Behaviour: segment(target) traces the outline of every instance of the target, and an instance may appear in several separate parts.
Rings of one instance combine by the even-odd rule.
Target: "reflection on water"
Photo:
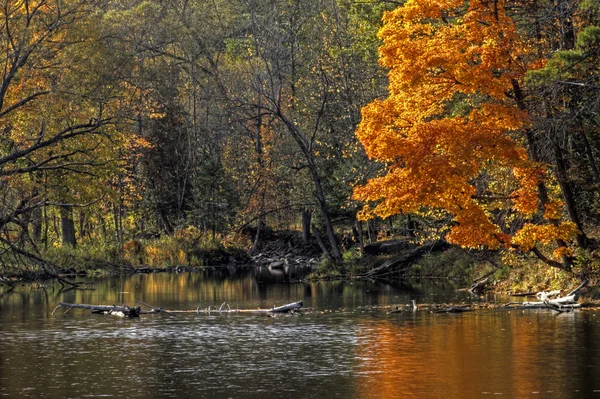
[[[253,270],[224,269],[199,273],[140,275],[98,279],[95,290],[59,292],[56,286],[40,289],[19,286],[11,295],[0,291],[0,397],[105,397],[324,398],[477,398],[495,395],[517,398],[536,397],[577,398],[600,397],[600,316],[596,311],[556,314],[545,311],[480,311],[464,314],[430,314],[422,311],[390,314],[365,310],[371,305],[406,304],[415,298],[419,303],[467,301],[474,300],[448,283],[321,282],[306,284],[286,284],[309,271],[305,269],[270,271],[266,268]],[[180,314],[173,318],[165,315],[144,316],[138,320],[123,320],[74,309],[66,314],[50,314],[59,301],[100,304],[132,304],[134,299],[171,309],[193,309],[219,306],[223,301],[240,308],[269,307],[299,300],[316,310],[306,315],[274,318],[254,315]]]
[[[420,315],[402,320],[377,320],[360,327],[357,349],[362,362],[357,368],[357,398],[427,397],[475,398],[484,395],[503,395],[513,398],[523,398],[542,393],[544,397],[574,398],[579,397],[600,397],[600,362],[598,344],[590,341],[589,336],[600,338],[600,324],[592,312],[557,315],[544,311],[511,312],[501,311],[483,311],[460,315]]]

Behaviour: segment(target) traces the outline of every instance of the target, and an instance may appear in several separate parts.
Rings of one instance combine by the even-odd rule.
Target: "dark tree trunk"
[[[342,259],[341,253],[335,236],[325,197],[320,177],[318,174],[317,168],[312,159],[309,159],[309,165],[315,188],[315,195],[318,201],[326,233],[330,244],[332,257],[336,262],[340,262]]]
[[[575,205],[575,201],[572,189],[567,174],[567,167],[564,159],[562,150],[556,141],[554,144],[554,152],[556,164],[556,175],[563,197],[569,218],[577,227],[579,231],[576,237],[576,240],[579,247],[586,248],[588,240],[584,232],[582,223],[581,223],[579,215]]]
[[[376,241],[376,235],[375,228],[374,228],[372,220],[368,220],[367,223],[367,229],[368,239],[370,243],[372,243]]]
[[[333,259],[331,254],[325,245],[323,241],[317,228],[313,226],[313,233],[317,242],[323,253],[328,259]]]
[[[117,241],[120,246],[123,242],[123,231],[120,205],[118,204],[113,204],[113,214],[115,229],[115,233]]]
[[[595,183],[600,186],[600,173],[598,169],[592,149],[586,134],[582,133],[581,135],[585,148],[586,155],[590,164],[591,169],[593,174]]]
[[[416,231],[418,227],[418,224],[412,219],[410,215],[407,215],[407,222],[408,236],[412,239],[414,239],[416,235]]]
[[[542,163],[542,160],[539,154],[536,141],[532,131],[529,129],[525,129],[525,135],[529,157],[535,162]],[[543,215],[545,211],[545,206],[550,202],[549,199],[547,188],[543,180],[538,181],[538,188],[540,203],[540,213]],[[524,99],[524,95],[519,84],[515,79],[512,83],[514,89],[516,102],[520,110],[526,110]],[[573,263],[573,259],[565,254],[561,255],[562,265],[561,269],[570,270]],[[566,242],[561,239],[556,239],[555,242],[558,248],[567,248]],[[542,256],[538,249],[536,255],[543,261],[552,266],[556,266],[555,264],[548,262],[548,259]],[[558,226],[559,221],[555,219],[552,219],[548,221],[554,226]]]
[[[364,240],[362,227],[362,223],[359,219],[355,220],[355,226],[357,233],[359,245],[360,250],[361,254],[364,254]]]
[[[263,217],[259,217],[257,224],[256,232],[251,253],[254,253],[258,251],[259,246],[261,229],[262,229],[264,223],[263,221]]]
[[[73,211],[72,206],[68,205],[60,206],[61,219],[62,241],[62,246],[68,245],[74,248],[76,247],[75,225],[73,218]]]
[[[43,212],[41,207],[38,207],[33,210],[31,223],[32,225],[32,236],[35,243],[41,242],[42,234]]]
[[[302,240],[304,245],[307,245],[309,243],[310,235],[310,227],[311,223],[312,215],[311,211],[305,208],[303,208],[301,212],[302,222]]]
[[[166,211],[164,210],[162,205],[158,205],[157,211],[158,213],[159,221],[159,225],[162,225],[163,229],[166,234],[171,235],[174,231],[174,229],[171,223],[168,218]],[[214,227],[213,229],[213,235],[214,233]]]

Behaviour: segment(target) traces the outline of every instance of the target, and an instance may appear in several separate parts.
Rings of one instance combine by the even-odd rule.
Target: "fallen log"
[[[296,302],[277,307],[274,307],[270,309],[231,309],[227,303],[223,303],[219,309],[211,309],[210,307],[204,310],[200,309],[196,309],[197,314],[198,313],[243,313],[264,314],[287,313],[299,310],[303,307],[303,301]],[[228,309],[223,309],[224,305],[228,305]]]
[[[561,292],[560,290],[552,290],[554,291],[544,292],[538,292],[536,295],[536,297],[542,301],[551,299],[551,298],[559,296]]]
[[[589,283],[589,280],[586,279],[577,287],[566,295],[568,296],[573,295],[577,295],[577,293]]]
[[[560,297],[552,300],[544,298],[544,300],[543,301],[535,302],[523,302],[522,305],[524,307],[536,307],[534,306],[546,307],[545,303],[547,302],[556,305],[576,304],[575,297],[575,295],[568,295],[570,296]]]
[[[390,254],[398,253],[404,250],[409,249],[414,246],[407,240],[387,240],[368,244],[364,246],[364,253],[371,255]]]
[[[515,308],[538,309],[542,309],[546,308],[562,312],[582,307],[582,305],[576,302],[576,295],[574,294],[550,300],[547,297],[549,293],[540,293],[539,297],[543,298],[543,301],[529,302],[512,302],[504,306],[507,308]]]
[[[469,292],[470,292],[476,295],[480,295],[484,293],[486,291],[490,289],[487,285],[489,278],[490,277],[487,277],[483,279],[476,282],[469,288]]]
[[[417,248],[411,251],[407,254],[397,259],[387,261],[375,268],[363,274],[356,276],[359,277],[375,277],[395,271],[401,267],[407,267],[418,260],[425,255],[431,252],[447,249],[449,245],[447,242],[440,240]]]
[[[150,308],[151,310],[142,310],[139,305],[132,308],[125,305],[120,306],[110,305],[100,305],[78,304],[59,302],[59,304],[52,313],[53,315],[60,307],[65,307],[68,309],[63,313],[65,314],[74,308],[88,309],[95,314],[106,314],[129,318],[139,317],[142,314],[149,314],[166,313],[170,315],[178,313],[244,313],[263,314],[267,315],[272,314],[281,314],[288,313],[300,310],[303,306],[303,301],[299,301],[270,309],[232,309],[227,303],[223,303],[219,308],[213,308],[209,307],[205,309],[198,308],[194,310],[168,310],[150,305],[140,301],[134,301]]]
[[[285,313],[296,310],[300,309],[303,305],[303,301],[299,301],[297,302],[296,302],[278,307],[275,307],[266,311],[273,313]]]
[[[581,307],[581,305],[576,303],[570,304],[562,304],[552,303],[552,301],[546,300],[545,299],[544,303],[548,309],[549,308],[558,312],[567,312],[572,310],[573,309]]]
[[[65,307],[68,309],[63,313],[65,314],[74,308],[89,309],[94,314],[107,314],[116,316],[120,317],[131,318],[137,318],[142,312],[140,307],[138,306],[131,308],[126,305],[119,306],[111,305],[98,305],[78,304],[74,304],[62,302],[59,302],[59,305],[53,310],[52,315],[61,307]]]

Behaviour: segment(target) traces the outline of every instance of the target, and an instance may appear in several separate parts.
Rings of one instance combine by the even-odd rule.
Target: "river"
[[[0,396],[12,398],[81,398],[104,397],[133,398],[473,398],[495,397],[520,398],[600,398],[600,313],[592,310],[558,314],[545,310],[510,311],[504,310],[482,310],[460,314],[434,314],[424,311],[393,313],[371,310],[374,305],[408,304],[413,298],[419,303],[469,302],[478,300],[447,282],[419,282],[391,283],[364,281],[330,281],[310,283],[287,283],[290,278],[301,277],[308,270],[272,271],[265,268],[252,270],[225,269],[193,273],[136,275],[121,277],[97,277],[94,290],[60,292],[58,284],[46,287],[20,286],[10,293],[0,286]],[[133,304],[134,299],[170,309],[219,308],[224,301],[236,308],[266,308],[300,300],[313,311],[295,316],[271,317],[247,314],[188,313],[169,316],[164,314],[146,315],[132,320],[96,315],[80,309],[52,311],[59,302],[102,304]]]

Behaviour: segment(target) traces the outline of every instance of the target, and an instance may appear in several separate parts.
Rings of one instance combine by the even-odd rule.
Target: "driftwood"
[[[529,302],[512,302],[506,305],[506,307],[513,308],[540,309],[546,308],[561,312],[568,311],[581,307],[581,304],[577,303],[575,294],[568,295],[564,297],[560,297],[553,299],[547,299],[550,297],[557,296],[556,292],[552,291],[553,292],[542,292],[535,295],[543,301]]]
[[[561,291],[559,290],[552,290],[554,291],[544,292],[538,292],[536,295],[536,297],[542,301],[551,299],[552,298],[557,297],[560,295]]]
[[[0,276],[0,285],[4,284],[5,285],[9,287],[10,287],[11,290],[14,289],[15,285],[11,280],[2,276]]]
[[[541,301],[531,302],[512,302],[506,305],[506,307],[512,307],[534,309],[546,308],[561,312],[569,311],[582,307],[581,303],[577,303],[577,293],[590,282],[586,279],[582,283],[566,295],[562,297],[558,297],[562,291],[556,290],[545,292],[539,292],[534,295]]]
[[[480,295],[487,291],[491,289],[488,283],[491,276],[496,272],[493,269],[492,271],[478,278],[473,280],[473,284],[471,286],[468,290],[470,292],[477,295]]]
[[[227,303],[223,303],[218,309],[216,308],[211,309],[210,307],[203,309],[198,308],[192,312],[201,313],[246,313],[271,315],[274,314],[280,314],[292,312],[299,310],[303,307],[303,301],[296,302],[277,307],[274,307],[270,309],[231,309]],[[180,311],[169,311],[172,312],[179,313]],[[227,309],[223,308],[227,304]],[[183,312],[190,312],[188,311],[181,311]]]
[[[92,313],[97,314],[107,314],[116,316],[120,317],[131,318],[137,318],[142,312],[140,307],[138,306],[131,308],[126,305],[119,306],[111,305],[98,305],[78,304],[74,304],[62,302],[59,302],[59,304],[52,313],[53,314],[61,307],[65,307],[68,309],[64,312],[65,314],[74,308],[89,309]]]
[[[575,295],[590,282],[586,279],[577,287],[573,290],[567,294],[567,296],[574,295]]]
[[[209,307],[205,309],[198,308],[194,310],[166,310],[162,308],[153,306],[137,300],[135,302],[141,304],[150,308],[150,310],[142,310],[140,306],[136,306],[132,308],[125,305],[120,306],[110,305],[99,305],[77,304],[59,302],[59,304],[52,313],[53,314],[61,307],[67,307],[66,313],[74,308],[88,309],[95,314],[106,314],[129,318],[139,317],[142,314],[149,314],[166,313],[170,315],[180,313],[247,313],[271,315],[276,314],[280,314],[292,312],[299,310],[303,307],[303,301],[300,301],[269,309],[232,309],[227,303],[223,303],[219,308],[213,308]]]

